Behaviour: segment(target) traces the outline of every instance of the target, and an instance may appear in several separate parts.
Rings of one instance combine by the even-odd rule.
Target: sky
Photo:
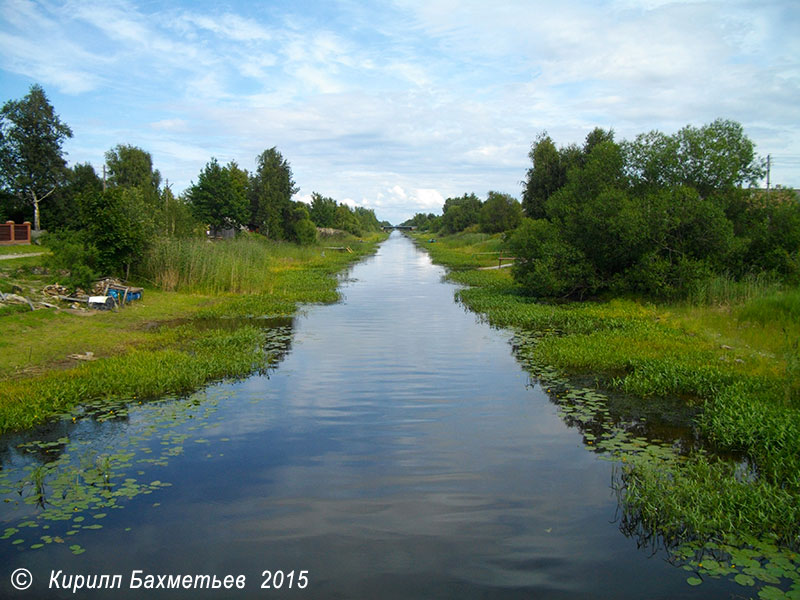
[[[655,129],[670,134],[687,125],[701,126],[721,117],[740,122],[762,156],[771,155],[771,183],[800,188],[800,3],[796,0],[663,1],[659,0],[567,0],[551,1],[395,0],[361,2],[354,0],[189,1],[115,0],[0,0],[0,101],[22,98],[34,82],[42,86],[60,118],[71,127],[74,135],[64,146],[69,164],[89,162],[101,171],[105,152],[119,144],[135,145],[151,153],[155,165],[177,194],[189,186],[212,157],[253,171],[258,154],[275,146],[290,164],[299,191],[295,199],[309,202],[313,191],[348,204],[373,208],[378,218],[397,224],[419,212],[440,213],[445,198],[473,192],[484,199],[490,189],[520,198],[533,140],[546,130],[558,145],[581,144],[593,127],[613,128],[618,142]]]

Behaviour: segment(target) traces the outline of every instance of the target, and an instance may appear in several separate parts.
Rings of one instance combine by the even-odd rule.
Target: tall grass
[[[739,320],[755,322],[763,324],[778,322],[794,330],[796,334],[800,334],[800,289],[796,288],[765,294],[751,298],[741,309],[738,313]],[[800,335],[796,335],[795,339],[800,339]]]
[[[211,242],[201,239],[161,239],[149,250],[142,267],[142,274],[160,288],[167,291],[213,294],[224,293],[258,293],[269,292],[274,280],[274,271],[282,265],[296,261],[307,261],[320,253],[319,249],[272,242],[258,236],[240,236],[235,239],[221,242]]]
[[[700,306],[737,305],[779,290],[781,286],[780,282],[772,275],[767,273],[759,273],[755,274],[749,274],[738,281],[729,275],[714,275],[698,283],[689,296],[688,300],[691,305]]]

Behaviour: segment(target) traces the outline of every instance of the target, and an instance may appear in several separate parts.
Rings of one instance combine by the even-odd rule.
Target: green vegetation
[[[474,194],[465,194],[461,197],[449,198],[444,203],[441,217],[432,214],[419,213],[402,224],[415,227],[420,231],[438,232],[444,234],[452,234],[465,231],[489,233],[495,233],[515,229],[520,223],[523,216],[522,208],[518,200],[509,195],[489,190],[486,201],[482,201]]]
[[[72,130],[59,119],[41,87],[33,84],[27,95],[19,101],[8,100],[0,110],[0,186],[7,203],[15,208],[23,206],[25,211],[32,211],[34,230],[40,230],[40,203],[54,193],[67,171],[61,147],[66,138],[72,138]],[[0,205],[0,217],[4,211]]]
[[[0,493],[6,506],[11,509],[0,539],[22,550],[34,551],[51,544],[62,544],[76,555],[87,552],[77,541],[104,527],[105,519],[112,511],[123,509],[135,498],[158,493],[173,484],[145,475],[148,468],[167,466],[172,458],[181,456],[186,448],[209,443],[205,437],[216,425],[214,418],[220,396],[212,392],[192,394],[189,398],[172,398],[164,402],[131,402],[127,399],[117,402],[106,399],[85,403],[64,416],[69,431],[87,417],[98,423],[125,421],[125,434],[83,439],[72,432],[46,433],[44,439],[30,440],[18,445],[16,450],[29,461],[8,465],[0,474]],[[290,326],[277,326],[263,332],[265,352],[274,358],[286,350],[292,335]]]
[[[633,142],[614,143],[613,132],[592,131],[581,149],[572,145],[558,150],[545,133],[536,140],[530,154],[534,166],[528,171],[523,203],[528,220],[510,237],[510,248],[517,259],[513,273],[527,293],[539,297],[579,299],[600,294],[633,294],[660,299],[681,299],[700,294],[710,278],[724,277],[734,281],[766,275],[791,285],[800,282],[800,203],[792,190],[775,190],[770,194],[741,187],[759,180],[763,172],[762,163],[739,123],[719,120],[700,128],[686,127],[673,135],[652,132],[638,136]]]
[[[620,298],[607,301],[559,303],[543,302],[530,298],[506,269],[475,270],[489,265],[506,246],[502,235],[465,234],[439,237],[435,243],[426,243],[429,234],[416,234],[416,240],[430,252],[434,260],[451,268],[449,278],[468,286],[458,292],[459,300],[497,326],[517,329],[517,354],[560,406],[572,403],[564,418],[580,422],[588,448],[616,457],[623,530],[649,541],[662,540],[671,548],[675,560],[700,575],[753,577],[763,585],[787,579],[800,586],[800,561],[794,553],[800,546],[800,384],[800,289],[781,289],[769,278],[751,278],[739,282],[714,279],[705,295],[684,303],[658,304]],[[633,412],[646,411],[651,404],[663,418],[661,399],[671,399],[692,412],[696,434],[705,442],[701,450],[634,439],[621,424],[632,417],[618,414],[612,426],[605,401],[602,410],[593,408],[597,391],[567,393],[569,382],[565,377],[594,380],[595,386],[639,397]],[[789,566],[775,567],[775,560],[789,560]],[[707,568],[728,561],[725,568]]]
[[[266,367],[271,359],[264,349],[264,317],[293,314],[298,303],[336,301],[336,273],[372,249],[381,237],[380,224],[372,210],[351,207],[326,199],[332,222],[313,222],[310,207],[291,199],[297,191],[288,162],[274,146],[259,154],[253,174],[241,169],[234,160],[222,168],[213,157],[187,191],[176,199],[146,150],[120,143],[106,153],[103,180],[89,164],[67,168],[60,144],[72,131],[59,120],[40,86],[33,86],[24,100],[7,102],[0,112],[0,216],[20,221],[34,219],[39,230],[40,202],[48,200],[41,220],[50,232],[43,238],[45,258],[13,258],[13,266],[0,265],[0,292],[21,292],[40,300],[44,284],[68,285],[69,292],[88,291],[98,278],[113,275],[146,286],[145,299],[117,313],[29,311],[25,304],[0,306],[4,335],[0,343],[0,377],[6,378],[0,393],[0,431],[26,427],[85,402],[186,393],[213,379],[243,376]],[[317,245],[317,225],[344,230],[334,233],[347,253]]]
[[[146,265],[155,282],[169,292],[147,288],[143,299],[116,313],[72,314],[62,311],[17,312],[3,316],[4,337],[0,342],[0,377],[6,379],[0,393],[0,431],[27,427],[89,401],[139,398],[186,393],[214,380],[229,377],[241,377],[268,367],[273,358],[266,344],[269,329],[263,317],[292,315],[300,302],[331,302],[338,299],[336,274],[354,260],[372,251],[382,237],[377,235],[366,241],[349,240],[352,253],[328,251],[318,246],[305,247],[268,241],[259,236],[248,236],[228,242],[208,242],[201,240],[176,240],[151,248]],[[97,360],[83,362],[68,357],[89,353]]]

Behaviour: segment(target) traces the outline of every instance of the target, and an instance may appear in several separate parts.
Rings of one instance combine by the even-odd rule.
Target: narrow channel
[[[456,287],[444,280],[444,270],[397,231],[371,257],[353,267],[342,284],[342,303],[306,307],[291,325],[291,343],[273,372],[213,386],[194,396],[129,407],[125,419],[83,420],[50,434],[75,464],[88,462],[102,474],[97,486],[127,490],[109,510],[83,504],[80,525],[63,526],[63,519],[37,525],[36,536],[61,539],[33,550],[22,519],[35,519],[40,507],[6,501],[2,527],[16,529],[0,546],[8,572],[22,566],[33,572],[38,597],[74,597],[70,591],[46,589],[49,572],[124,574],[123,590],[86,592],[82,597],[257,598],[604,598],[724,598],[730,595],[729,583],[711,581],[696,589],[686,585],[687,572],[668,564],[665,553],[640,548],[620,532],[610,464],[585,448],[579,431],[564,424],[557,408],[514,359],[509,333],[493,329],[453,300]],[[247,589],[191,591],[126,590],[130,573],[135,569],[147,574],[246,574]],[[31,467],[17,437],[6,439],[2,454],[7,496],[13,499],[14,471]],[[98,457],[111,456],[108,447],[127,452],[104,476]],[[261,589],[267,571],[283,573],[281,589]],[[1,597],[19,597],[5,580],[0,586]],[[298,590],[299,573],[305,572],[308,586]],[[294,571],[293,590],[285,578]],[[85,523],[103,524],[88,531]]]

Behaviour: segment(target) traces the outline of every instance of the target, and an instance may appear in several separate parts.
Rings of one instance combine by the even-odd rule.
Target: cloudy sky
[[[173,2],[110,0],[0,0],[0,101],[23,97],[32,83],[39,83],[75,137],[66,144],[69,163],[91,162],[99,171],[105,151],[122,142],[148,150],[176,193],[188,186],[212,156],[252,170],[257,154],[275,145],[289,162],[300,191],[296,199],[308,199],[313,192],[375,209],[379,218],[398,223],[418,211],[439,212],[445,198],[473,191],[483,198],[490,189],[520,196],[532,140],[544,129],[560,144],[580,143],[594,126],[613,128],[620,140],[655,128],[669,134],[688,124],[699,126],[720,117],[740,121],[762,155],[772,157],[772,183],[800,188],[800,4],[796,0],[756,1],[566,0],[551,1],[393,0],[362,2],[354,0],[189,1]]]

